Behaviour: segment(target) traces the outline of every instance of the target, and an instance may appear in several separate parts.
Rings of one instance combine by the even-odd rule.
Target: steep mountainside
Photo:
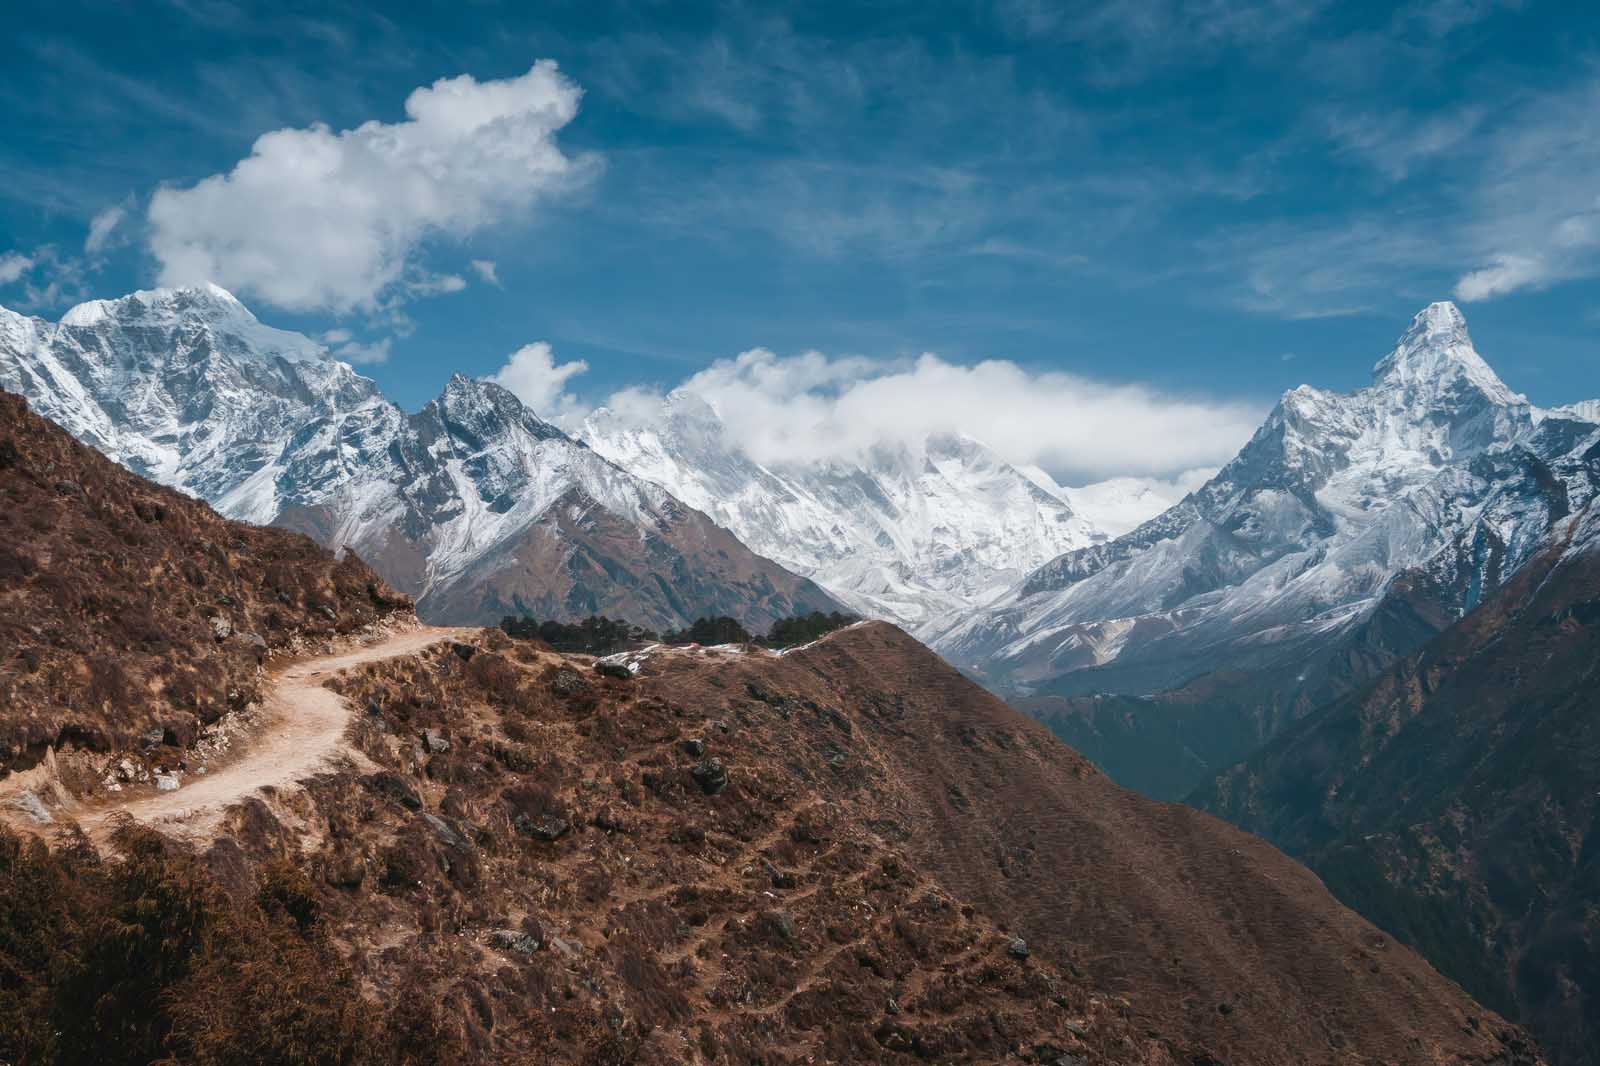
[[[29,411],[20,397],[0,392],[0,772],[31,767],[52,747],[70,745],[104,751],[134,748],[153,730],[153,744],[186,745],[203,726],[257,699],[260,660],[270,650],[365,627],[385,616],[410,612],[409,600],[393,592],[352,553],[337,561],[299,534],[226,521],[201,502],[138,478]]]
[[[423,411],[408,415],[382,397],[375,386],[305,337],[264,327],[228,292],[212,287],[147,292],[80,305],[55,325],[0,310],[0,386],[22,393],[36,410],[139,473],[207,499],[229,517],[299,529],[332,548],[353,547],[397,587],[416,596],[423,616],[446,621],[485,622],[519,610],[565,618],[603,611],[655,627],[678,626],[705,614],[732,613],[759,630],[779,616],[837,606],[821,589],[759,556],[659,487],[629,475],[538,417],[502,388],[457,376]]]
[[[1581,405],[1558,412],[1539,411],[1505,387],[1473,348],[1458,310],[1436,303],[1419,314],[1394,351],[1376,366],[1370,387],[1346,396],[1302,386],[1288,393],[1248,445],[1206,485],[1163,514],[1106,545],[1071,552],[1036,570],[1000,605],[956,621],[930,639],[943,654],[1063,725],[1063,734],[1108,764],[1154,740],[1149,765],[1190,766],[1162,782],[1162,794],[1179,794],[1247,753],[1287,721],[1365,681],[1484,597],[1527,559],[1534,545],[1571,508],[1561,470],[1574,468],[1574,450],[1592,428]]]
[[[1600,1064],[1600,714],[1600,512],[1593,486],[1600,482],[1600,432],[1583,452],[1591,478],[1587,495],[1573,499],[1579,514],[1559,524],[1540,553],[1496,595],[1366,689],[1316,712],[1198,794],[1195,801],[1305,857],[1339,896],[1418,949],[1475,994],[1532,1027],[1556,1061],[1577,1066]]]
[[[699,395],[679,389],[668,396],[657,417],[642,425],[603,409],[588,419],[580,436],[596,451],[706,513],[761,554],[811,578],[863,616],[892,619],[913,630],[992,601],[1033,568],[1065,551],[1105,541],[1105,535],[1074,509],[1065,492],[1042,477],[1011,466],[977,441],[961,436],[932,437],[918,447],[881,444],[855,460],[766,465],[754,461],[731,441],[716,410]],[[1105,492],[1107,508],[1151,511],[1154,507],[1131,485],[1125,492]]]
[[[500,634],[365,668],[331,683],[363,709],[356,741],[374,765],[317,777],[300,797],[264,797],[237,808],[203,862],[249,913],[281,914],[278,937],[328,967],[311,1019],[361,1017],[341,1061],[372,1061],[359,1050],[398,1040],[411,1061],[670,1064],[993,1062],[1271,1066],[1336,1062],[1533,1065],[1539,1060],[1524,1037],[1332,899],[1312,875],[1270,847],[1204,814],[1134,796],[889,625],[868,622],[786,655],[675,648],[638,656],[622,678]],[[294,1005],[262,990],[208,1019],[220,1031],[282,1041],[291,1028],[259,1022],[255,1010],[282,1018]],[[220,1038],[178,1010],[175,1041]],[[275,960],[239,972],[198,967],[231,987]],[[367,1011],[347,1007],[348,988],[372,990]]]

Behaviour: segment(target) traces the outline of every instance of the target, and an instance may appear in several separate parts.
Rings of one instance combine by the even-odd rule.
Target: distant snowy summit
[[[147,292],[79,305],[55,324],[0,309],[0,387],[22,394],[33,409],[140,474],[206,499],[231,517],[295,528],[332,547],[352,547],[397,587],[416,595],[423,615],[446,621],[489,622],[512,612],[559,618],[611,612],[656,627],[678,627],[703,614],[732,614],[756,629],[797,611],[839,606],[823,589],[748,550],[733,536],[659,487],[621,470],[526,408],[502,387],[457,376],[422,411],[408,415],[383,397],[377,387],[309,338],[263,325],[229,292],[209,285]]]
[[[1366,623],[1400,574],[1426,572],[1459,613],[1472,605],[1523,562],[1551,526],[1593,496],[1593,466],[1583,459],[1596,440],[1596,403],[1540,411],[1504,384],[1474,348],[1459,309],[1437,302],[1419,312],[1392,352],[1376,364],[1370,386],[1348,395],[1305,386],[1288,391],[1251,440],[1214,478],[1161,514],[1110,542],[1071,550],[1035,569],[996,603],[927,634],[937,650],[1009,691],[1152,693],[1173,688],[1202,675],[1297,668],[1283,676],[1305,680],[1306,656],[1323,652]]]

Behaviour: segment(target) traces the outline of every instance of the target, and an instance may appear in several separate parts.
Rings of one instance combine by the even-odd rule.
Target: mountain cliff
[[[624,472],[540,418],[499,386],[455,376],[438,398],[409,416],[382,397],[376,386],[303,336],[266,327],[224,289],[205,287],[147,292],[73,307],[56,325],[0,309],[0,386],[21,393],[39,413],[138,473],[205,499],[229,517],[301,530],[329,547],[355,549],[395,586],[414,595],[425,618],[481,623],[520,611],[565,619],[605,611],[657,628],[678,627],[702,615],[733,614],[757,629],[800,611],[838,606],[822,589],[758,555],[659,487]]]
[[[1323,707],[1196,794],[1194,801],[1304,857],[1340,897],[1419,950],[1478,997],[1533,1027],[1556,1062],[1581,1066],[1600,1062],[1600,730],[1600,506],[1600,436],[1592,431],[1578,454],[1590,476],[1573,495],[1574,515],[1558,523],[1535,555],[1497,594],[1361,691]]]

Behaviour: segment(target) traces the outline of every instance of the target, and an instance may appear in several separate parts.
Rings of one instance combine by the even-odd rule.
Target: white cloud
[[[1469,302],[1484,300],[1542,283],[1546,275],[1545,265],[1537,258],[1513,255],[1500,255],[1494,264],[1461,276],[1453,292],[1458,299]]]
[[[497,265],[493,260],[473,259],[470,264],[473,269],[485,283],[499,287],[501,283],[497,274]]]
[[[1166,395],[1144,386],[1109,384],[1059,372],[1035,372],[1003,359],[960,366],[928,353],[915,360],[879,360],[857,357],[836,358],[813,352],[786,358],[760,348],[714,364],[687,380],[682,387],[705,398],[718,410],[733,444],[760,462],[814,462],[855,454],[880,443],[918,444],[934,433],[962,432],[988,444],[1013,463],[1040,466],[1065,483],[1080,483],[1116,474],[1173,477],[1195,468],[1216,466],[1230,458],[1254,431],[1262,412],[1252,405]],[[637,413],[647,397],[637,393],[620,399]]]
[[[467,286],[467,282],[458,275],[448,274],[439,275],[431,274],[422,274],[406,282],[405,289],[409,294],[426,296],[453,293],[463,291]]]
[[[392,338],[383,338],[373,343],[366,343],[349,340],[348,331],[336,330],[329,334],[344,334],[346,339],[331,349],[331,354],[337,359],[347,363],[373,365],[385,363],[391,355]],[[328,335],[324,335],[325,343]]]
[[[0,256],[0,285],[6,285],[16,282],[26,274],[34,265],[34,259],[16,252],[11,252]]]
[[[331,346],[345,343],[351,340],[353,335],[350,330],[342,328],[335,328],[322,333],[318,339],[323,343]]]
[[[565,391],[568,380],[587,371],[589,365],[582,359],[558,364],[548,343],[542,341],[526,345],[510,355],[505,366],[486,379],[508,389],[537,414],[547,420],[567,424],[582,416],[584,410],[577,400]]]
[[[92,218],[84,245],[84,253],[92,255],[105,249],[113,234],[126,215],[125,207],[114,205],[100,211]]]
[[[404,290],[423,242],[432,236],[460,237],[525,213],[535,202],[584,183],[598,171],[598,158],[563,154],[555,135],[576,116],[582,91],[545,59],[517,78],[480,82],[466,74],[414,90],[405,102],[406,120],[396,123],[370,122],[338,133],[323,125],[270,132],[257,139],[250,154],[227,173],[212,175],[190,188],[164,187],[153,195],[149,209],[150,248],[161,264],[161,284],[181,284],[209,280],[291,310],[376,308],[383,294]]]

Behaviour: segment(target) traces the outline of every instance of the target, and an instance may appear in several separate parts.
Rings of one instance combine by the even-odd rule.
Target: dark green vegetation
[[[0,1062],[29,1066],[58,1064],[240,1066],[250,1063],[299,1063],[338,1066],[440,1062],[430,1010],[419,987],[394,991],[384,1009],[361,997],[357,982],[328,940],[312,884],[289,863],[274,863],[229,892],[194,859],[174,850],[157,834],[137,830],[124,838],[125,859],[100,859],[87,844],[54,852],[0,829]]]
[[[601,656],[636,648],[658,640],[654,632],[626,622],[597,615],[592,615],[578,623],[510,617],[503,618],[499,626],[507,635],[519,639],[539,639],[557,651]]]
[[[811,642],[828,633],[858,621],[857,617],[837,612],[814,612],[776,620],[765,637],[754,636],[735,618],[724,616],[698,619],[685,629],[660,634],[627,622],[598,615],[591,616],[578,623],[510,617],[501,620],[500,629],[513,638],[541,640],[557,651],[601,656],[642,647],[655,642],[678,645],[757,644],[775,648],[791,647]]]

